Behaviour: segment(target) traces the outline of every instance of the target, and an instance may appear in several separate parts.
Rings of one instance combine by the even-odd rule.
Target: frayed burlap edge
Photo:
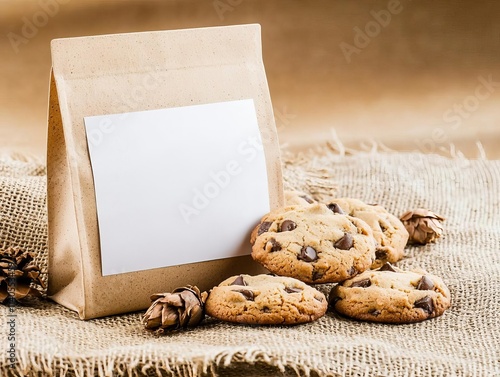
[[[318,146],[294,153],[283,150],[282,155],[283,168],[288,173],[284,177],[284,190],[297,190],[308,193],[317,201],[322,202],[336,196],[338,189],[335,183],[335,178],[329,168],[325,166],[325,159],[330,159],[332,163],[339,161],[347,156],[364,155],[374,155],[380,153],[399,153],[401,152],[390,148],[380,141],[369,140],[359,144],[358,148],[352,148],[346,147],[333,128],[331,131],[331,139],[325,142],[324,146]],[[452,142],[442,146],[437,152],[438,155],[460,161],[467,161],[468,157],[458,150]],[[477,154],[476,159],[483,160],[488,160],[486,152],[480,141],[475,141],[474,144],[477,150]],[[413,152],[419,153],[419,150]]]
[[[135,355],[120,354],[111,356],[81,359],[66,357],[59,358],[55,357],[49,358],[43,357],[39,354],[32,354],[21,352],[18,355],[19,362],[14,370],[6,364],[2,365],[0,369],[2,376],[51,377],[72,377],[76,376],[119,377],[165,376],[188,377],[207,377],[230,376],[238,377],[251,376],[294,376],[315,377],[319,374],[303,365],[295,364],[271,357],[257,347],[252,350],[230,352],[226,351],[215,354],[209,354],[194,360],[187,360],[180,358],[157,359],[153,362],[147,361],[145,355],[140,358]],[[251,370],[246,369],[251,366]]]
[[[43,159],[35,154],[17,151],[18,150],[4,150],[0,152],[0,161],[9,162],[13,162],[15,161],[25,163],[33,163],[43,165]]]

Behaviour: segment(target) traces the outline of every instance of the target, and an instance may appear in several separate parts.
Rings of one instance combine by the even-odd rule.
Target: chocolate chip
[[[371,286],[371,281],[369,278],[358,281],[354,282],[353,282],[350,287],[357,287],[366,288],[370,286]]]
[[[352,234],[346,233],[343,234],[345,235],[334,243],[334,247],[343,250],[348,250],[353,247],[353,239],[351,235]]]
[[[271,309],[269,307],[265,306],[263,308],[263,312],[266,313],[272,312],[271,311]]]
[[[339,214],[345,214],[345,213],[340,206],[336,203],[331,203],[326,206],[334,213]]]
[[[387,261],[384,265],[379,268],[379,271],[384,271],[397,272],[392,265],[388,262]]]
[[[417,290],[433,290],[434,286],[433,281],[427,276],[423,276],[419,282],[417,286]]]
[[[302,289],[295,288],[291,287],[285,287],[285,292],[289,293],[289,294],[302,292]]]
[[[306,195],[304,195],[302,196],[299,197],[303,199],[310,204],[315,203],[313,202],[315,201]]]
[[[259,227],[258,233],[258,237],[259,236],[264,233],[268,231],[272,224],[272,222],[262,222]]]
[[[241,275],[237,277],[230,285],[236,285],[243,286],[247,286],[247,285],[242,276]]]
[[[300,253],[298,256],[298,259],[308,262],[312,262],[316,260],[317,260],[317,253],[315,249],[309,246],[303,246]]]
[[[387,254],[386,251],[380,249],[376,249],[375,255],[377,259],[385,259],[387,258]]]
[[[432,314],[432,313],[434,309],[434,305],[431,297],[430,296],[426,296],[422,298],[416,301],[415,300],[414,307],[416,308],[420,308],[427,312],[428,314]]]
[[[350,277],[352,277],[356,275],[357,275],[358,271],[357,270],[353,265],[347,272]]]
[[[297,226],[296,223],[290,220],[287,220],[283,221],[280,227],[280,232],[291,231],[295,229],[296,229]]]
[[[340,297],[336,296],[330,296],[329,301],[329,307],[333,309],[335,307],[336,303],[342,300]]]
[[[375,316],[377,316],[381,314],[381,312],[379,310],[375,309],[374,309],[370,311],[369,314]]]
[[[271,248],[270,252],[276,252],[281,250],[281,244],[278,242],[273,238],[271,238],[267,243],[267,244],[271,244]]]
[[[315,281],[320,279],[324,276],[325,272],[321,270],[314,270],[312,276],[313,281]]]
[[[252,291],[248,290],[237,290],[233,292],[236,292],[241,293],[246,299],[250,301],[254,301],[254,293]]]

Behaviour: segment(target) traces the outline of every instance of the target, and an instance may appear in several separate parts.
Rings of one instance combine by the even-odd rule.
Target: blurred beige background
[[[0,0],[0,147],[18,150],[45,156],[47,94],[50,65],[50,39],[62,37],[250,23],[262,24],[264,57],[281,143],[294,150],[314,147],[332,139],[332,129],[347,146],[365,149],[373,140],[394,149],[450,154],[450,142],[460,151],[471,157],[478,156],[476,141],[481,142],[489,158],[500,158],[500,1],[428,1],[395,0],[375,1],[343,0],[180,0],[146,1],[109,0],[99,1],[67,0]]]

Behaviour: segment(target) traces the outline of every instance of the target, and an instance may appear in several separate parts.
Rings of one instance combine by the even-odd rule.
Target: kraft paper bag
[[[251,259],[249,239],[242,239],[239,254],[225,258],[110,274],[103,273],[101,242],[108,234],[100,234],[100,226],[109,221],[98,216],[98,192],[94,175],[99,167],[91,157],[91,146],[86,125],[94,116],[141,112],[150,113],[159,109],[172,109],[190,106],[218,104],[244,104],[255,110],[256,126],[260,131],[267,175],[268,201],[270,210],[283,205],[283,194],[279,146],[269,92],[262,59],[260,25],[236,26],[97,36],[54,40],[51,45],[53,66],[51,74],[48,125],[48,156],[49,280],[49,296],[57,302],[77,312],[82,320],[145,309],[150,305],[149,296],[154,293],[170,291],[185,284],[197,285],[203,290],[208,290],[229,276],[244,273],[254,274],[264,272],[263,268]],[[108,126],[104,124],[91,137],[108,137],[114,140]],[[146,184],[144,192],[131,200],[138,202],[150,195]],[[149,247],[148,238],[144,235],[144,248],[130,251],[139,255]],[[224,242],[215,228],[210,237],[215,242]],[[171,180],[178,182],[183,180],[182,173]],[[244,196],[241,201],[252,201],[252,197]],[[233,210],[238,212],[238,201],[235,201]],[[225,213],[220,213],[216,220],[224,219]],[[169,234],[166,228],[166,236],[175,238],[177,234]],[[186,179],[191,176],[186,170]]]

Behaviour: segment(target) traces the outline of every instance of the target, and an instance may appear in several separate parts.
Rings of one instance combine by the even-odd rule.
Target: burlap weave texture
[[[446,217],[444,237],[435,244],[406,248],[406,258],[398,265],[404,268],[423,268],[443,278],[452,292],[452,308],[441,317],[420,323],[407,325],[370,324],[349,320],[330,313],[315,323],[291,327],[267,327],[235,326],[212,320],[193,330],[158,338],[145,331],[140,323],[140,313],[83,322],[72,312],[51,302],[35,302],[32,307],[16,307],[18,337],[16,347],[19,364],[15,373],[8,369],[5,352],[0,355],[1,375],[68,375],[72,376],[165,375],[187,376],[208,375],[257,376],[297,375],[326,376],[500,376],[500,161],[452,159],[431,155],[391,153],[374,153],[343,156],[327,153],[286,161],[284,170],[286,185],[309,191],[326,192],[333,183],[337,186],[339,196],[349,196],[384,205],[397,216],[409,208],[426,207]],[[43,202],[44,178],[22,174],[5,176],[4,171],[11,171],[12,161],[2,160],[0,164],[0,205],[10,211],[1,210],[1,242],[19,243],[45,254],[43,215],[37,208]],[[40,223],[17,230],[11,226],[36,220]],[[6,333],[5,320],[6,308],[2,306],[2,335]],[[331,285],[318,286],[327,293]],[[3,350],[8,341],[3,337]]]
[[[19,155],[0,155],[0,251],[15,245],[36,253],[35,261],[41,268],[43,283],[47,285],[47,221],[46,198],[46,170],[44,165],[35,161],[26,159]]]

